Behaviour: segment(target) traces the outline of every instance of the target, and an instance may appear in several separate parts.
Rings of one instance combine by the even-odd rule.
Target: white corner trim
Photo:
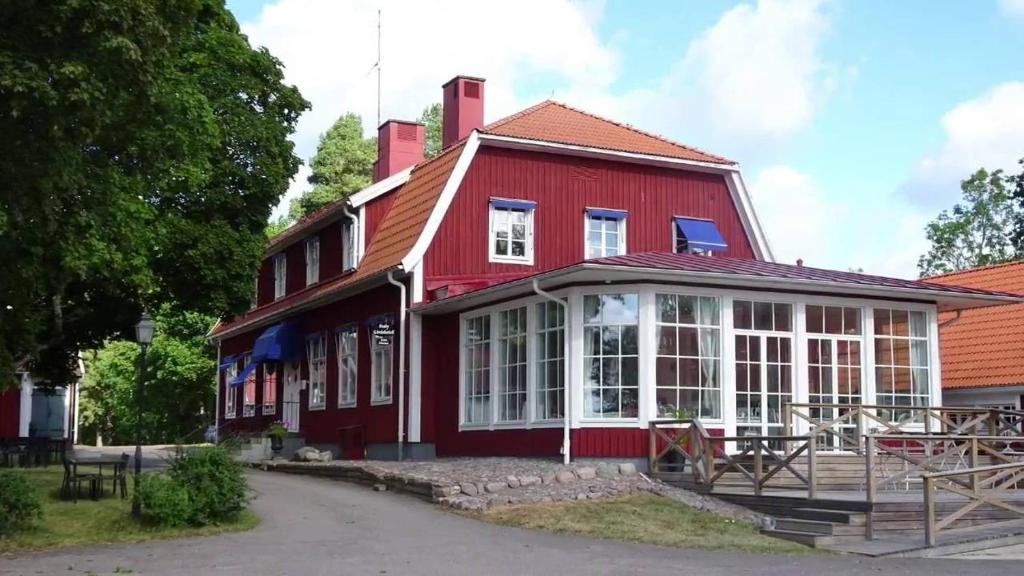
[[[771,262],[775,262],[775,258],[754,207],[750,196],[741,173],[737,170],[726,176],[727,184],[735,204],[739,209],[740,217],[752,246],[760,259]]]
[[[408,371],[409,377],[409,394],[410,406],[408,416],[408,429],[407,433],[409,442],[421,442],[422,384],[421,374],[422,358],[422,317],[416,313],[410,313],[410,337],[409,354],[410,366]]]
[[[480,144],[480,134],[474,130],[469,136],[459,157],[418,239],[407,255],[403,258],[401,263],[404,270],[412,270],[422,259],[441,224],[447,211],[471,164]]]
[[[406,183],[410,178],[414,165],[407,168],[371,185],[349,196],[348,202],[353,208],[357,208],[389,192],[395,188]]]

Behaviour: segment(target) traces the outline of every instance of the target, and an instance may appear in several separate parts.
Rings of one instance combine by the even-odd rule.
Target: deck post
[[[930,435],[932,432],[932,414],[931,409],[923,409],[924,419],[924,430],[926,435]]]
[[[863,450],[864,448],[863,428],[864,422],[863,407],[857,406],[855,414],[856,421],[855,423],[856,445],[856,450]]]
[[[753,463],[754,469],[754,483],[755,495],[760,496],[762,493],[762,442],[760,437],[754,437],[752,441],[754,445]]]
[[[649,425],[648,431],[649,433],[649,452],[648,456],[649,462],[649,469],[651,473],[658,473],[657,454],[657,446],[655,430],[655,425],[652,421]]]
[[[787,437],[786,441],[784,443],[785,455],[790,455],[792,448],[789,438],[792,434],[792,405],[788,402],[784,402],[782,408],[783,430],[782,434]]]
[[[817,479],[816,466],[817,450],[816,446],[817,442],[816,436],[808,436],[808,495],[809,499],[816,499]]]
[[[931,547],[935,546],[936,538],[934,490],[934,479],[924,476],[924,502],[926,518],[925,521],[925,536],[926,546]]]
[[[978,465],[978,452],[979,442],[977,436],[972,436],[970,440],[969,468],[975,469]],[[977,473],[972,473],[970,476],[970,485],[972,492],[977,493],[978,491],[978,477]]]
[[[875,439],[869,435],[865,437],[865,459],[866,489],[866,497],[868,505],[868,509],[865,516],[865,540],[869,541],[873,540],[873,512],[876,488],[874,479],[875,453]]]

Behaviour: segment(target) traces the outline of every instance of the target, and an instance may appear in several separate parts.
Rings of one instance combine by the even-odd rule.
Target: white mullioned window
[[[583,300],[584,347],[583,368],[584,417],[605,419],[612,418],[637,419],[639,412],[639,360],[638,339],[639,301],[638,294],[614,294],[584,295]]]
[[[225,419],[234,419],[237,415],[237,407],[238,387],[232,384],[238,374],[238,369],[237,362],[233,363],[224,370],[225,394]]]
[[[811,418],[829,421],[848,414],[849,410],[840,405],[854,405],[863,403],[864,397],[862,313],[861,308],[833,305],[810,305],[805,306],[805,329],[807,336],[807,362],[808,402],[841,406],[810,408]],[[828,435],[822,440],[827,446],[836,447],[839,438],[834,435]],[[855,422],[839,426],[854,434]]]
[[[286,294],[287,270],[287,257],[283,252],[273,257],[274,281],[274,296],[275,300],[284,297]]]
[[[498,409],[497,422],[515,422],[524,421],[527,416],[527,307],[520,307],[498,312],[498,384],[497,391]]]
[[[626,212],[600,209],[587,209],[585,217],[585,258],[590,259],[621,255],[626,253]]]
[[[243,417],[250,417],[255,415],[256,393],[256,370],[251,370],[247,374],[243,383]],[[248,368],[252,361],[251,354],[247,354],[244,359],[243,369]]]
[[[564,417],[565,369],[565,316],[564,307],[552,301],[545,301],[536,304],[536,384],[535,419],[540,420],[560,419]]]
[[[309,374],[309,381],[308,406],[310,410],[323,410],[326,405],[326,371],[327,349],[327,338],[322,334],[309,335],[306,340],[307,352],[307,359]]]
[[[306,285],[309,286],[315,284],[319,281],[320,261],[320,244],[318,236],[313,236],[306,240],[305,245],[306,279]]]
[[[356,407],[357,403],[357,370],[358,334],[355,323],[338,329],[336,333],[336,351],[338,367],[338,408]]]
[[[489,261],[525,264],[532,264],[534,251],[533,240],[533,228],[535,203],[528,201],[492,199],[489,212]]]
[[[371,404],[389,404],[392,400],[393,376],[394,369],[393,364],[393,343],[390,339],[385,345],[370,334],[371,369]]]
[[[342,223],[342,271],[353,270],[357,264],[358,225],[353,220],[348,220]]]
[[[740,300],[733,300],[733,320],[735,351],[734,371],[736,391],[735,401],[736,409],[737,435],[780,436],[783,429],[782,408],[784,403],[793,401],[794,384],[793,315],[793,304],[762,301]]]
[[[464,319],[463,335],[463,422],[467,424],[483,424],[491,422],[491,391],[490,384],[491,372],[490,368],[491,358],[491,332],[490,315]]]
[[[905,406],[930,406],[930,376],[928,320],[926,312],[914,310],[874,308],[874,341],[876,402],[880,405]],[[894,421],[911,417],[911,412],[896,410],[887,416]]]
[[[722,418],[721,332],[720,325],[720,301],[718,297],[658,293],[656,297],[656,322],[657,346],[655,364],[655,381],[658,417],[671,417],[679,416],[715,420]]]
[[[276,413],[277,397],[278,365],[273,363],[263,363],[263,396],[261,413],[264,415],[272,415]]]

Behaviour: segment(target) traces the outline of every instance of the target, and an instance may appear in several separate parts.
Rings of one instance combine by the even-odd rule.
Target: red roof
[[[1010,304],[1002,306],[963,311],[959,319],[940,328],[943,388],[948,389],[1024,385],[1024,304]],[[948,284],[1015,292],[1024,292],[1024,260],[949,274],[928,279],[931,283]],[[953,314],[948,314],[942,320],[952,320]]]

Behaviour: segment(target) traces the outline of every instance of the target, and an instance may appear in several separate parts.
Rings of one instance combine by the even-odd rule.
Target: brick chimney
[[[484,79],[466,76],[457,76],[442,86],[443,90],[443,109],[442,148],[446,148],[469,135],[470,131],[483,127],[484,95]]]
[[[388,120],[378,128],[378,158],[374,165],[373,181],[377,182],[418,163],[424,160],[425,129],[423,124],[415,122],[392,120]]]

